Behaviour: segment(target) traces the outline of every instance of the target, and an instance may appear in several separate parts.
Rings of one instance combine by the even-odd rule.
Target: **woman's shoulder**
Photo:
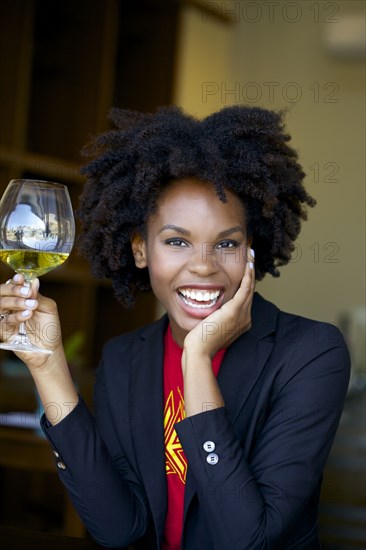
[[[272,346],[271,355],[272,359],[270,363],[273,373],[276,377],[276,388],[279,389],[285,386],[290,380],[297,381],[302,384],[304,380],[313,380],[317,384],[321,380],[325,380],[338,387],[342,391],[346,391],[348,384],[350,369],[350,354],[344,338],[339,328],[332,324],[281,310],[260,296],[256,300],[258,309],[255,314],[257,319],[261,319],[259,313],[267,312],[267,320],[275,314],[275,323],[272,323],[272,331],[263,338],[259,345]]]
[[[114,353],[119,350],[123,352],[127,352],[132,347],[139,345],[144,341],[154,338],[162,337],[168,324],[168,319],[166,314],[160,318],[151,323],[142,326],[133,330],[113,337],[105,343],[103,350],[103,354]]]
[[[276,334],[276,340],[285,340],[287,344],[295,343],[320,343],[342,345],[344,347],[345,343],[343,335],[337,326],[331,323],[304,316],[294,313],[282,310],[274,304],[256,292],[255,295],[253,317],[253,324],[257,323],[261,328],[265,324],[270,324],[271,320]]]

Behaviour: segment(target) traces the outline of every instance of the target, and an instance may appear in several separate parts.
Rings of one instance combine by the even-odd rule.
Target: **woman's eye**
[[[239,245],[239,243],[235,241],[231,240],[227,240],[229,241],[223,241],[217,244],[217,248],[221,249],[222,248],[237,248]]]
[[[170,239],[165,241],[165,244],[172,246],[176,246],[181,247],[186,246],[186,242],[180,239]]]

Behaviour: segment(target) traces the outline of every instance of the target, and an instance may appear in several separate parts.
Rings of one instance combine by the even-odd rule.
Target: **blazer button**
[[[59,454],[56,450],[53,450],[54,456],[57,458],[59,458],[60,455]]]
[[[57,466],[59,469],[66,470],[66,464],[65,466],[64,462],[60,461],[58,463],[57,461]]]
[[[215,449],[215,443],[212,441],[206,441],[203,445],[203,449],[207,452],[213,452]]]
[[[216,465],[218,463],[219,459],[218,455],[215,453],[210,453],[207,457],[206,459],[208,463],[212,465]]]

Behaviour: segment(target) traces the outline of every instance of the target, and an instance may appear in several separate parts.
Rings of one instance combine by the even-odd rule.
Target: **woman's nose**
[[[214,248],[214,246],[209,243],[203,243],[199,250],[198,248],[193,252],[189,262],[189,268],[190,272],[202,277],[204,276],[206,277],[212,274],[217,272],[218,269],[217,254]]]

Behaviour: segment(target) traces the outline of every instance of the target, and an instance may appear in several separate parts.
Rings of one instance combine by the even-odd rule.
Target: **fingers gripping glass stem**
[[[57,183],[35,180],[11,180],[0,202],[0,260],[7,264],[24,277],[26,286],[30,286],[33,279],[54,269],[65,261],[71,252],[74,241],[75,229],[74,218],[70,198],[66,186]],[[34,346],[27,334],[25,322],[21,322],[16,337],[10,335],[6,341],[0,344],[0,349],[35,352],[50,354],[52,350],[45,347]]]
[[[27,334],[25,322],[21,322],[17,333],[14,339],[0,344],[0,349],[16,351],[32,352],[36,351],[38,353],[48,354],[52,354],[52,350],[46,348],[42,348],[33,345],[29,338]],[[30,287],[31,285],[30,281],[26,281],[23,286]]]

